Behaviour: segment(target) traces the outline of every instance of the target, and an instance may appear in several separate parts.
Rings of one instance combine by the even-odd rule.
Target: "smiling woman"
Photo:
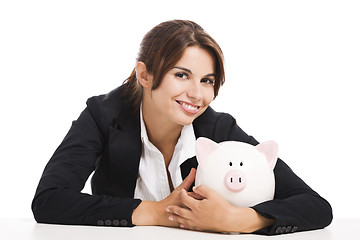
[[[229,141],[238,141],[258,145],[257,141],[242,130],[231,115],[214,111],[209,105],[215,98],[225,78],[222,52],[218,44],[197,24],[190,21],[174,20],[159,24],[147,33],[142,41],[136,65],[129,78],[119,87],[105,95],[95,96],[88,99],[86,108],[72,125],[67,135],[46,166],[32,204],[32,208],[36,221],[45,223],[120,226],[151,225],[171,226],[204,231],[257,233],[271,235],[281,233],[316,229],[326,227],[332,220],[332,210],[329,203],[302,181],[282,160],[278,158],[274,171],[276,182],[274,200],[265,202],[249,207],[235,207],[213,190],[201,185],[191,191],[196,172],[195,142],[198,137],[206,137],[216,142]],[[94,174],[91,182],[92,195],[80,193],[92,171]]]
[[[152,91],[159,87],[165,75],[173,68],[174,68],[188,47],[197,46],[208,52],[212,56],[214,63],[210,63],[214,68],[210,74],[213,76],[214,86],[214,97],[216,97],[220,87],[225,82],[225,76],[223,58],[223,54],[220,47],[214,39],[204,31],[202,27],[195,23],[190,21],[184,21],[176,20],[172,21],[164,22],[155,27],[145,35],[142,41],[136,62],[143,62],[146,66],[146,71],[153,76],[153,80]],[[142,97],[142,88],[136,77],[136,69],[135,67],[130,76],[126,81],[135,107],[139,107]],[[178,66],[184,75],[191,74],[191,69],[184,69],[184,66]],[[196,65],[200,62],[196,62]]]

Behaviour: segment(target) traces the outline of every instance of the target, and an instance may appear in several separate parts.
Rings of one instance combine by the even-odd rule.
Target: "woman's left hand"
[[[236,232],[249,233],[259,229],[270,223],[271,219],[266,219],[258,214],[256,211],[251,208],[236,207],[232,205],[213,190],[205,186],[201,185],[200,186],[193,188],[194,193],[189,193],[184,190],[181,193],[181,198],[182,204],[187,207],[170,206],[166,209],[171,214],[169,218],[171,220],[179,223],[180,227],[192,230],[219,232]],[[194,195],[202,196],[203,200],[200,197],[194,198]]]

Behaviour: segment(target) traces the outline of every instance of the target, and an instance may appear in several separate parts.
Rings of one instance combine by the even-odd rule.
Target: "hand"
[[[233,206],[224,199],[218,194],[216,192],[205,186],[201,185],[193,189],[194,193],[203,198],[201,199],[196,199],[191,196],[185,191],[181,191],[181,200],[184,207],[178,206],[168,206],[167,211],[173,215],[170,215],[170,220],[178,223],[180,227],[189,229],[193,230],[206,231],[222,231],[226,228],[223,223],[225,218],[231,213]]]
[[[134,225],[157,225],[164,226],[179,227],[179,224],[173,221],[170,221],[169,218],[170,214],[166,210],[167,206],[171,205],[174,206],[180,206],[184,207],[181,202],[181,196],[182,190],[187,192],[195,179],[196,171],[193,167],[189,174],[179,186],[166,198],[160,201],[143,201],[134,211],[132,216],[132,220]],[[196,194],[192,194],[193,197],[196,197]]]
[[[204,198],[201,200],[193,198],[190,194],[183,190],[181,192],[181,201],[185,207],[177,206],[168,206],[167,211],[172,214],[169,219],[179,224],[183,228],[201,231],[226,232],[236,232],[249,233],[262,228],[271,224],[272,221],[261,216],[254,210],[250,208],[235,207],[225,200],[215,191],[205,186],[201,185],[193,189],[194,193]]]

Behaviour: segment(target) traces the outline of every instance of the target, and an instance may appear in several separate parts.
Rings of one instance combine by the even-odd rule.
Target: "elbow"
[[[324,218],[324,227],[326,227],[331,224],[331,223],[333,219],[333,213],[332,208],[329,202],[324,199],[324,200],[326,203],[327,204],[323,207],[325,208],[324,211],[324,216],[323,214]]]
[[[36,195],[33,200],[31,205],[31,209],[33,213],[34,219],[39,223],[47,223],[46,218],[46,210],[43,203],[42,202],[42,197],[37,195]]]
[[[312,202],[313,204],[311,222],[313,223],[315,228],[313,229],[319,229],[324,228],[330,225],[333,219],[333,213],[332,208],[329,202],[321,196],[317,195],[315,199],[314,198]]]
[[[52,216],[54,211],[53,210],[52,206],[51,199],[54,199],[54,191],[50,190],[46,190],[41,192],[37,192],[33,200],[31,205],[31,209],[33,213],[34,219],[39,223],[56,223],[55,219]]]

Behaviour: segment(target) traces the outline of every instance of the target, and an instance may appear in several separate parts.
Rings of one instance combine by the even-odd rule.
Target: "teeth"
[[[183,102],[181,102],[181,105],[190,110],[194,111],[198,110],[198,107],[195,107],[190,105]]]

